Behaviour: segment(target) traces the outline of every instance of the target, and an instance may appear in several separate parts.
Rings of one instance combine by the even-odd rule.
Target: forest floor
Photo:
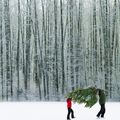
[[[3,120],[66,120],[67,111],[66,104],[65,102],[1,102],[0,105],[0,119]],[[75,115],[76,118],[72,120],[98,120],[98,118],[96,118],[96,114],[97,114],[100,108],[100,107],[98,103],[91,108],[86,108],[85,109],[84,104],[80,104],[80,105],[75,103],[75,105],[73,102],[73,107],[72,107],[74,111]],[[101,120],[105,119],[106,120],[120,120],[120,103],[118,102],[107,102],[106,105],[106,109],[105,118],[101,119]]]

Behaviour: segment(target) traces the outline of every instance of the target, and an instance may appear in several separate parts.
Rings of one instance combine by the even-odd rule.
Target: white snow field
[[[1,102],[0,105],[0,119],[3,120],[66,120],[67,110],[66,106],[66,102]],[[96,114],[97,114],[100,108],[99,104],[98,103],[91,108],[86,108],[85,109],[84,104],[80,104],[80,105],[75,103],[75,105],[73,102],[73,107],[72,107],[74,111],[75,115],[76,118],[72,120],[98,120],[98,118],[96,118]],[[120,103],[118,102],[107,102],[106,105],[106,111],[105,118],[101,118],[101,120],[120,120]]]

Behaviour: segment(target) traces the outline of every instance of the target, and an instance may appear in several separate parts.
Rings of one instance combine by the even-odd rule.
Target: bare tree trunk
[[[102,24],[103,32],[104,46],[104,59],[105,57],[104,62],[104,72],[105,84],[106,94],[108,97],[109,89],[108,91],[109,88],[109,84],[108,86],[109,82],[109,56],[110,52],[109,54],[110,44],[110,32],[109,25],[109,21],[108,17],[109,19],[108,15],[109,11],[108,4],[108,0],[104,0],[106,1],[100,1],[101,10]]]
[[[26,72],[25,79],[25,89],[28,90],[30,89],[30,66],[31,68],[30,59],[30,48],[31,44],[30,46],[31,36],[31,0],[27,0],[26,13],[26,70],[25,74]]]
[[[20,50],[20,34],[21,26],[20,28],[21,24],[21,19],[20,6],[20,0],[18,0],[18,32],[17,45],[17,57],[16,61],[17,65],[17,98],[19,101],[19,91],[20,87],[19,89],[20,83],[19,74],[20,66],[19,68],[20,55],[19,56]]]
[[[69,3],[69,10],[70,14],[69,12],[70,16],[69,15],[70,19],[69,17],[70,21],[70,27],[69,25],[70,29],[70,70],[71,82],[71,86],[73,91],[75,87],[74,84],[75,84],[74,81],[74,53],[73,40],[73,0],[70,0]]]
[[[58,98],[59,87],[59,83],[58,80],[59,82],[58,77],[58,35],[57,37],[58,32],[57,21],[57,2],[59,1],[55,0],[54,1],[54,31],[55,35],[54,33],[55,37],[54,35],[55,41],[55,84],[56,94]]]
[[[43,94],[45,100],[46,98],[46,80],[47,82],[46,77],[46,45],[47,47],[46,42],[46,31],[45,18],[45,10],[44,12],[45,8],[43,0],[41,0],[42,6],[42,42],[44,47],[43,48],[43,57],[44,55],[42,62],[42,64],[43,68],[42,66],[43,70],[42,69],[43,73],[42,71],[43,79],[43,88],[44,94],[43,92],[44,96]]]
[[[24,21],[25,16],[22,17],[21,18],[21,23],[22,23],[20,28],[21,36],[21,40],[22,38],[21,43],[21,50],[22,48],[21,52],[22,56],[21,55],[22,59],[22,68],[23,82],[24,80],[23,87],[23,91],[25,91],[25,77],[26,79],[25,75],[26,77],[25,69],[26,65],[25,67],[25,60],[26,62],[25,57],[25,19]],[[22,16],[22,14],[20,15]]]
[[[97,61],[98,57],[97,59],[98,55],[97,46],[97,27],[96,14],[96,0],[94,0],[93,3],[93,71],[94,75],[93,73],[94,77],[94,81],[95,85],[97,85],[98,77],[97,64],[98,64]]]
[[[5,25],[5,32],[6,46],[6,97],[7,101],[10,95],[10,93],[11,89],[10,91],[11,78],[10,63],[10,47],[11,37],[10,22],[10,17],[9,4],[9,0],[4,0],[4,19],[5,23],[4,21]]]
[[[3,73],[4,75],[3,70],[3,44],[2,31],[3,27],[2,24],[2,20],[3,16],[2,18],[3,13],[2,4],[2,0],[0,2],[0,50],[1,60],[0,58],[1,63],[0,61],[1,65],[0,64],[1,68],[1,91],[2,89],[1,93],[2,97],[1,95],[3,101],[4,98],[4,86],[3,82],[4,84]]]
[[[64,43],[65,45],[64,41],[63,30],[63,8],[61,7],[63,7],[62,3],[63,5],[62,0],[60,0],[60,16],[61,22],[60,20],[61,24],[60,22],[61,26],[61,45],[62,43],[61,48],[61,55],[62,69],[62,89],[61,87],[62,91],[62,94],[64,94],[65,81],[65,77],[64,64]]]
[[[35,63],[34,68],[34,79],[36,82],[37,87],[38,85],[39,93],[39,97],[41,100],[41,92],[40,81],[41,77],[39,77],[39,69],[38,66],[39,68],[38,64],[39,62],[38,58],[39,60],[38,55],[38,41],[39,35],[38,37],[39,32],[38,34],[39,30],[37,29],[39,29],[38,24],[37,11],[36,4],[36,0],[34,0],[34,4],[35,18],[35,24],[34,37],[35,50],[33,51],[35,52],[34,55],[34,65]]]

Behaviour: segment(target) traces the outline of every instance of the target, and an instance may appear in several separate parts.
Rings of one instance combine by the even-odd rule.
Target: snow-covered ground
[[[0,105],[0,119],[3,120],[66,120],[67,111],[66,104],[65,102],[1,102]],[[96,114],[97,114],[100,108],[100,107],[98,103],[91,108],[86,108],[85,109],[84,104],[78,105],[80,104],[74,104],[73,102],[73,108],[75,115],[76,118],[73,120],[95,120],[99,118],[96,118]],[[106,111],[105,118],[102,119],[109,120],[120,120],[120,105],[119,101],[118,103],[113,102],[110,102],[106,103]]]

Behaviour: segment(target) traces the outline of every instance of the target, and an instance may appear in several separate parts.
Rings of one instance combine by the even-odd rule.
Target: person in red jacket
[[[66,100],[67,104],[68,112],[67,116],[67,120],[70,120],[70,115],[71,113],[71,118],[75,118],[74,115],[74,111],[72,109],[72,100],[73,99],[69,98]]]

